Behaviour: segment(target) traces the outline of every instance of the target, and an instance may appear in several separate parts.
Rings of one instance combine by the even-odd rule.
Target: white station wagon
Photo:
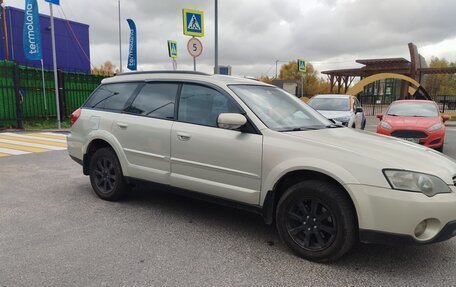
[[[298,255],[309,260],[325,262],[337,259],[349,251],[356,242],[375,243],[426,244],[446,240],[456,235],[456,161],[431,149],[397,139],[337,126],[295,97],[274,86],[248,79],[191,72],[141,72],[121,74],[104,80],[82,107],[73,113],[71,133],[68,137],[69,155],[83,166],[83,174],[89,175],[93,189],[100,198],[107,200],[120,200],[137,180],[158,183],[188,196],[198,196],[260,213],[267,224],[275,223],[282,240]]]

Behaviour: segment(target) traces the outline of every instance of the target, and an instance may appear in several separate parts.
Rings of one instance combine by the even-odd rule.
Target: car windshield
[[[331,98],[326,97],[324,98],[314,98],[310,100],[308,104],[313,108],[317,110],[338,111],[350,111],[350,105],[349,98],[335,98],[337,97]]]
[[[387,115],[394,116],[417,117],[438,117],[439,113],[435,104],[431,103],[405,102],[407,103],[393,103],[388,110]]]
[[[278,131],[293,131],[319,129],[333,126],[334,124],[294,96],[278,88],[269,86],[251,85],[230,85],[230,87],[239,97],[260,119],[268,128]]]

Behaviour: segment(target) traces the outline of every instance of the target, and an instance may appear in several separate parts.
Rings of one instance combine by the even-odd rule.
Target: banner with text
[[[38,7],[37,0],[26,0],[25,3],[24,19],[23,34],[23,48],[26,59],[34,61],[42,59],[42,51],[41,40],[40,25]]]
[[[136,26],[133,20],[131,19],[127,19],[130,29],[129,53],[128,56],[127,68],[134,71],[137,70],[137,35]]]

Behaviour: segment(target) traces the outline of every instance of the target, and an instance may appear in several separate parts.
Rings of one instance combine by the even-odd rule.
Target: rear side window
[[[130,113],[162,119],[173,119],[174,115],[175,101],[178,89],[178,84],[172,83],[147,83],[141,90],[131,105],[126,111]]]
[[[100,86],[95,92],[86,104],[85,107],[99,109],[114,111],[122,111],[124,108],[128,100],[133,94],[138,86],[138,83],[121,83],[117,84],[109,84]]]
[[[178,113],[178,121],[216,127],[217,125],[217,119],[220,113],[240,113],[240,111],[229,97],[211,88],[189,84],[184,84],[182,90],[180,97]]]

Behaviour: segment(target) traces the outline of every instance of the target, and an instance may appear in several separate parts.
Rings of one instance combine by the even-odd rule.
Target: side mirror
[[[355,111],[355,113],[362,113],[363,112],[363,108],[359,107],[357,107]]]
[[[443,116],[442,114],[442,118],[443,122],[445,122],[451,119],[451,116],[444,114]]]
[[[236,113],[222,113],[218,116],[217,123],[218,127],[221,128],[225,129],[234,130],[238,129],[244,125],[245,125],[247,121],[246,117],[240,114]]]
[[[378,113],[376,117],[379,119],[382,120],[383,116],[382,112],[381,114],[380,112],[379,115]]]

